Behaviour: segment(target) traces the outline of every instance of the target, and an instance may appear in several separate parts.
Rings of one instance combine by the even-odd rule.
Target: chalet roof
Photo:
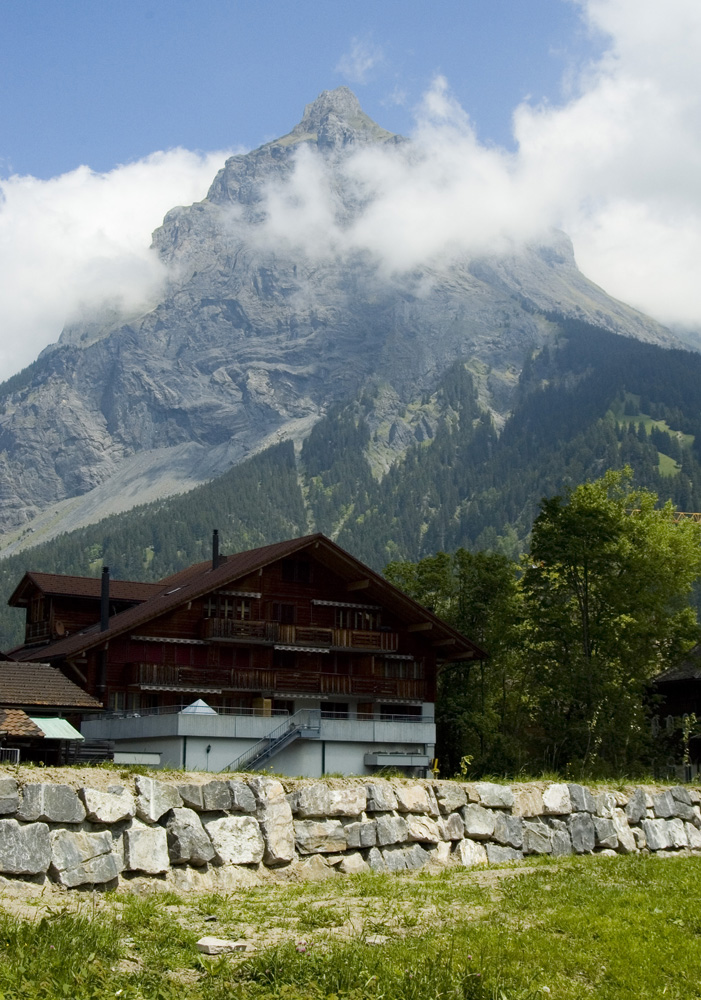
[[[35,588],[45,595],[59,596],[85,597],[99,600],[101,596],[101,579],[97,577],[72,576],[30,571],[25,574],[8,601],[9,606],[16,606],[25,603],[27,590]],[[162,583],[143,583],[110,579],[110,599],[116,601],[127,601],[142,602],[147,600],[162,589]]]
[[[44,733],[32,719],[21,709],[0,709],[0,737],[8,736],[11,737],[23,737],[44,738]]]
[[[687,680],[701,680],[701,644],[697,644],[689,652],[684,660],[674,667],[655,678],[653,682],[655,686],[663,684]]]
[[[0,705],[6,708],[15,707],[47,707],[61,709],[102,711],[102,704],[68,678],[58,669],[46,663],[28,662],[1,662],[0,667]]]
[[[229,585],[277,561],[308,550],[310,555],[349,582],[361,580],[363,584],[363,595],[380,603],[403,619],[418,624],[431,625],[432,637],[446,643],[443,660],[454,660],[487,657],[481,649],[322,534],[315,534],[272,544],[229,556],[214,570],[210,561],[198,564],[159,582],[160,591],[142,603],[110,617],[107,630],[101,631],[98,624],[42,647],[41,655],[47,659],[70,658],[137,628],[154,619],[210,592]],[[36,647],[12,651],[17,660],[36,656]]]

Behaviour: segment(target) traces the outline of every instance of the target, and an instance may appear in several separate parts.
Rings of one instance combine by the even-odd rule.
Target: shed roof
[[[101,711],[102,704],[64,675],[59,669],[46,663],[28,662],[9,662],[0,662],[0,705],[4,707],[46,707],[63,709]]]
[[[9,599],[7,604],[14,606],[26,603],[26,594],[35,588],[45,595],[83,597],[99,600],[101,596],[101,578],[76,576],[28,571],[24,576]],[[146,600],[162,589],[162,583],[148,583],[118,580],[110,578],[110,599],[114,601],[130,601],[141,602]]]

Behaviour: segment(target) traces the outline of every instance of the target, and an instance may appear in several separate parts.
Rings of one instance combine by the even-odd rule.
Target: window
[[[46,611],[47,605],[46,599],[42,596],[39,596],[32,598],[29,611],[29,622],[33,624],[45,621],[47,615]]]
[[[108,702],[108,707],[110,711],[117,712],[122,712],[125,710],[126,702],[126,696],[124,691],[114,691],[109,693]]]
[[[423,679],[423,663],[419,661],[413,661],[375,658],[373,672],[374,676],[389,679],[404,679],[419,680]]]
[[[240,598],[236,602],[236,618],[239,620],[251,620],[251,603],[250,599]]]
[[[282,561],[282,581],[291,583],[308,584],[311,582],[311,565],[309,561],[298,559],[287,559]]]
[[[420,720],[422,716],[422,710],[421,706],[415,705],[402,705],[380,704],[380,718],[383,720],[390,720],[396,717],[411,717]]]
[[[296,616],[296,609],[294,604],[290,604],[273,602],[271,606],[271,619],[282,624],[294,624]]]

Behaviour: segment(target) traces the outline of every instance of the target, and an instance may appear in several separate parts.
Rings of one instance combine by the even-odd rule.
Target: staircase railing
[[[286,718],[284,722],[250,747],[222,770],[225,771],[237,771],[246,768],[252,770],[271,757],[297,738],[318,739],[320,735],[320,725],[321,713],[319,709],[303,709],[291,716]]]

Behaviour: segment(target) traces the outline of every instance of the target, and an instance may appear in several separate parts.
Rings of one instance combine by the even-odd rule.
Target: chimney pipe
[[[101,581],[101,606],[100,627],[101,631],[106,631],[109,626],[109,596],[110,586],[109,567],[103,565]]]
[[[212,548],[212,569],[216,570],[219,564],[219,536],[218,529],[213,529]]]

